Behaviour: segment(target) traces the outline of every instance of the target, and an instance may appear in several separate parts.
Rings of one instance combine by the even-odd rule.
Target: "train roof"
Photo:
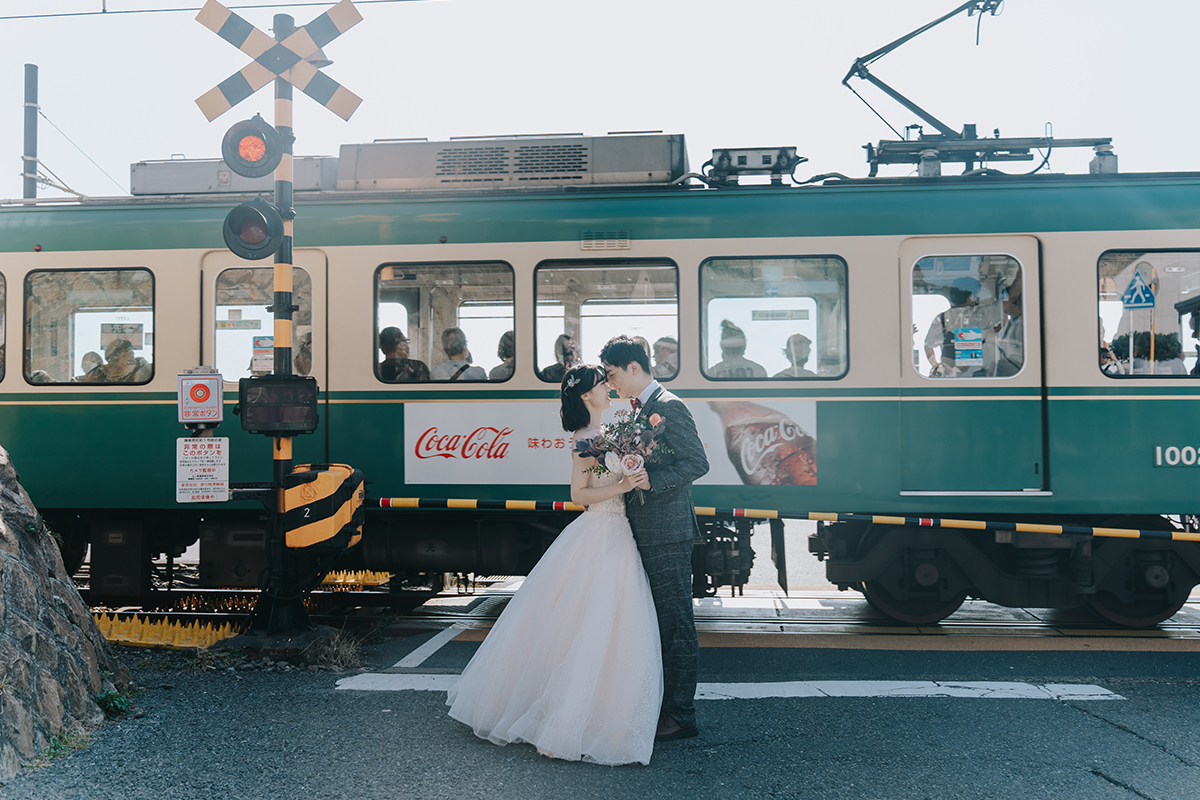
[[[388,142],[344,147],[340,159],[312,159],[305,174],[298,167],[296,246],[319,247],[377,244],[479,243],[623,239],[626,243],[641,240],[892,235],[947,235],[1098,230],[1200,229],[1200,173],[1003,174],[989,169],[962,175],[855,178],[830,173],[788,184],[746,184],[688,172],[682,135],[642,134],[568,140],[572,148],[546,150],[537,162],[528,149],[560,147],[563,138],[439,143]],[[217,158],[195,162],[159,162],[172,169],[145,183],[159,193],[72,201],[19,201],[0,209],[0,251],[222,248],[221,222],[232,206],[273,190],[272,176],[209,190],[225,164]],[[717,151],[730,160],[744,157],[763,172],[802,163],[792,147]],[[509,170],[494,181],[477,180],[489,170]],[[172,176],[192,181],[181,187],[166,179]],[[467,164],[473,179],[460,180]],[[753,161],[776,158],[773,165]],[[583,180],[579,166],[591,170]]]

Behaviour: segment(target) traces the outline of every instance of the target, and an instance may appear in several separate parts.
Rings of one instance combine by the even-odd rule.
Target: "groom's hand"
[[[633,488],[637,489],[650,490],[650,483],[648,475],[649,474],[643,471],[630,476],[629,477],[632,481]]]

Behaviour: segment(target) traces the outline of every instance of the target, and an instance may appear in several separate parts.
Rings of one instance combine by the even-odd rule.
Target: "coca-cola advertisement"
[[[535,403],[416,403],[405,406],[405,481],[410,484],[433,483],[471,484],[563,484],[568,483],[571,439],[560,427],[557,403]]]
[[[815,431],[815,401],[780,401],[773,407],[747,401],[713,401],[703,410],[692,407],[701,439],[706,443],[711,471],[699,483],[763,485],[817,485],[816,441],[810,430]],[[725,458],[720,455],[713,439],[724,444]],[[738,481],[732,480],[729,467],[733,469]],[[717,426],[713,425],[715,414]]]
[[[409,484],[565,485],[569,482],[571,437],[560,428],[557,402],[465,403],[413,403],[405,406],[405,481]],[[816,460],[816,401],[767,401],[770,405],[743,401],[688,402],[710,462],[710,472],[697,483],[707,485],[815,485],[817,481]]]

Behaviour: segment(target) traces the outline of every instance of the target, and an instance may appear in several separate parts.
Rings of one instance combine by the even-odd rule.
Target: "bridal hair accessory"
[[[577,375],[572,375],[567,379],[566,384],[568,388],[573,388],[581,382],[581,380]]]

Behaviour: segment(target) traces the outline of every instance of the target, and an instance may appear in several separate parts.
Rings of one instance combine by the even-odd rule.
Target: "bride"
[[[645,472],[615,480],[613,474],[593,475],[596,459],[572,453],[571,500],[589,509],[564,529],[524,581],[446,698],[450,716],[471,726],[476,735],[500,745],[527,741],[548,757],[605,764],[650,763],[663,690],[661,646],[650,587],[625,514],[623,495],[635,488],[649,488]],[[565,373],[561,387],[561,420],[576,442],[584,442],[600,433],[601,413],[611,405],[605,371],[598,366],[575,365]]]

